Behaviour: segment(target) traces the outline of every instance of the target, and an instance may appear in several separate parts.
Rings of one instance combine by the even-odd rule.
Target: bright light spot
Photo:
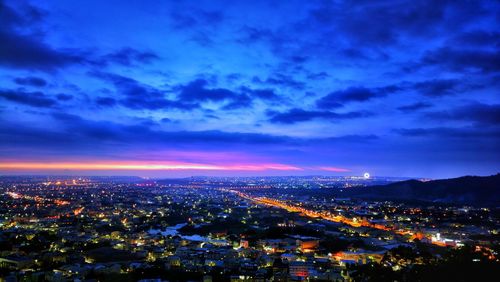
[[[370,174],[367,172],[365,173],[363,174],[365,175],[363,175],[365,179],[369,179],[370,178]]]

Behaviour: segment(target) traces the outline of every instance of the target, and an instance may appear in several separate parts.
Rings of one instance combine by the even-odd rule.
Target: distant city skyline
[[[500,5],[498,1],[336,1],[150,1],[66,1],[0,0],[0,174],[133,175],[146,177],[314,175],[358,175],[445,178],[467,175],[492,175],[500,172]]]

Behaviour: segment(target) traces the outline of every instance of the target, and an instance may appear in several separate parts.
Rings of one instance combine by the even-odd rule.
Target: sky
[[[40,174],[133,175],[159,177],[181,177],[193,175],[360,175],[367,171],[373,175],[442,178],[466,175],[488,175],[500,172],[500,1],[147,1],[74,1],[56,0],[52,1],[0,0],[0,174]]]

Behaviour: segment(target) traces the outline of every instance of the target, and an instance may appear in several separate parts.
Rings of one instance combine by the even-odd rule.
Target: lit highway
[[[224,190],[229,192],[234,193],[243,198],[259,204],[280,208],[284,209],[290,212],[296,212],[308,217],[315,218],[319,218],[330,221],[344,224],[355,227],[367,227],[386,231],[390,231],[400,235],[408,235],[412,237],[410,239],[418,238],[421,239],[425,236],[422,233],[399,229],[381,224],[372,223],[367,220],[359,220],[356,218],[350,218],[337,214],[333,214],[328,211],[317,211],[290,204],[279,200],[266,197],[253,197],[245,193],[233,190]],[[430,237],[429,235],[424,237]]]

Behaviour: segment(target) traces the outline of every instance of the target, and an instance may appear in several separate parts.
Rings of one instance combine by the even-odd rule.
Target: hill
[[[457,204],[464,204],[488,206],[500,206],[500,174],[485,177],[471,176],[466,176],[457,178],[427,181],[410,180],[392,183],[386,185],[362,187],[355,188],[347,190],[345,195],[353,197],[387,200],[411,200]]]

